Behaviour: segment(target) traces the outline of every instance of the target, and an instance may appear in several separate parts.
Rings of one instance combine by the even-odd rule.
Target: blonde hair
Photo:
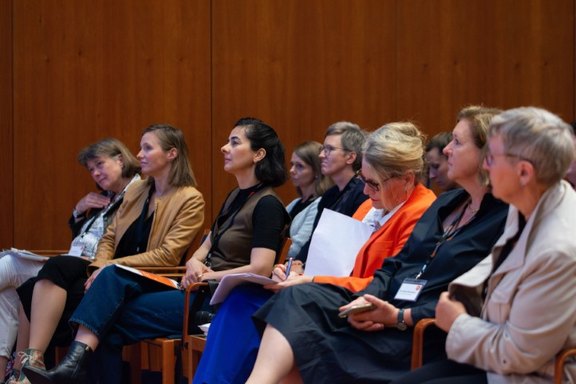
[[[470,131],[475,145],[480,149],[483,158],[485,156],[489,125],[493,117],[501,112],[500,109],[481,106],[479,105],[472,105],[464,108],[457,114],[457,122],[465,120],[469,123]],[[489,179],[488,172],[483,167],[482,161],[479,165],[479,174],[481,182],[485,185],[489,185]]]
[[[413,123],[407,122],[394,122],[385,125],[370,134],[369,135],[364,145],[363,156],[366,161],[377,173],[380,180],[394,176],[399,176],[411,171],[415,174],[417,181],[422,172],[424,163],[423,158],[425,137]]]

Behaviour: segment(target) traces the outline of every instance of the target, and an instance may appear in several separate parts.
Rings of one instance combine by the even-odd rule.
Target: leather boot
[[[29,366],[23,368],[25,374],[31,384],[47,384],[51,383],[58,384],[88,384],[88,365],[90,357],[93,352],[86,344],[75,341],[69,347],[67,354],[58,366],[48,371]]]

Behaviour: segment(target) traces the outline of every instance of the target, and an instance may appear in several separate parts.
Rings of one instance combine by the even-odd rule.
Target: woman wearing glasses
[[[260,341],[260,337],[252,321],[252,314],[276,291],[290,286],[314,281],[320,283],[337,285],[355,291],[365,288],[371,280],[374,273],[381,265],[384,258],[392,256],[401,250],[419,218],[435,199],[434,193],[418,183],[423,167],[423,134],[411,123],[398,122],[387,124],[369,135],[364,145],[361,178],[365,181],[364,191],[369,197],[372,208],[366,215],[375,225],[375,231],[358,253],[353,271],[349,277],[299,275],[293,272],[286,281],[284,266],[277,266],[274,272],[275,278],[282,282],[265,290],[260,287],[247,285],[235,289],[222,305],[210,327],[210,335],[194,379],[194,383],[244,382],[252,369]]]
[[[494,195],[511,204],[505,231],[494,247],[491,255],[476,267],[451,284],[448,292],[443,293],[436,309],[436,320],[439,327],[448,332],[446,351],[450,360],[429,364],[398,381],[404,383],[552,383],[555,355],[562,349],[576,347],[576,299],[576,239],[570,235],[576,225],[576,193],[562,178],[575,156],[569,126],[556,116],[544,110],[536,108],[519,108],[504,112],[491,121],[488,143],[489,150],[485,164],[489,171]],[[575,365],[573,361],[565,370],[571,383],[576,379]],[[483,303],[482,308],[471,303]]]
[[[489,191],[486,177],[481,168],[488,124],[494,112],[480,107],[469,107],[460,112],[457,124],[453,131],[453,139],[445,149],[448,158],[449,176],[463,188],[443,193],[421,217],[403,248],[395,257],[385,259],[381,267],[375,272],[373,281],[364,289],[358,292],[330,284],[305,284],[287,288],[277,293],[254,315],[258,324],[266,325],[254,369],[247,382],[260,384],[299,380],[310,383],[386,382],[409,370],[413,326],[420,318],[433,316],[436,303],[440,294],[452,280],[479,262],[489,251],[502,232],[508,206],[494,198]],[[428,339],[427,350],[437,357],[442,355],[442,338],[436,337]],[[363,307],[365,312],[353,313],[343,319],[343,312]]]

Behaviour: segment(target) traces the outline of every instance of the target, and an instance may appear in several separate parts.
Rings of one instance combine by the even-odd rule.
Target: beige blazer
[[[567,182],[562,181],[548,190],[542,197],[528,221],[515,247],[503,263],[488,279],[487,294],[479,317],[464,315],[458,317],[449,332],[446,347],[448,357],[458,362],[471,364],[487,371],[489,383],[552,383],[554,355],[563,348],[576,346],[576,193]],[[518,227],[518,210],[511,205],[508,215],[505,232],[493,248],[493,252],[479,265],[457,279],[450,285],[449,290],[460,297],[467,294],[469,298],[479,295],[490,272],[506,241],[516,234]],[[568,366],[566,371],[571,383],[576,382],[576,363]]]
[[[89,270],[108,264],[119,264],[136,267],[143,266],[174,266],[178,265],[183,255],[202,226],[204,219],[204,201],[201,193],[193,187],[180,187],[159,198],[155,199],[155,211],[146,252],[112,260],[115,250],[120,240],[128,228],[140,215],[150,187],[146,180],[136,182],[128,189],[123,202],[113,220],[107,229],[99,244],[95,261],[91,264]]]

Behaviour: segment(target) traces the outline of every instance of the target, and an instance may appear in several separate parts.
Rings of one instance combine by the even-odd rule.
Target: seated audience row
[[[441,194],[417,223],[410,237],[400,252],[393,257],[384,259],[382,266],[374,274],[373,280],[363,289],[357,292],[330,284],[309,283],[286,288],[271,297],[254,315],[258,324],[266,326],[254,368],[247,383],[275,383],[285,380],[300,380],[309,383],[385,382],[409,370],[412,336],[412,326],[421,318],[434,316],[434,308],[441,292],[446,289],[448,283],[471,268],[486,255],[503,231],[508,206],[493,197],[487,184],[487,176],[481,169],[488,125],[495,111],[479,107],[469,107],[460,112],[451,143],[444,150],[448,157],[448,176],[463,188]],[[438,359],[443,355],[443,338],[428,339],[427,350]],[[351,314],[345,318],[338,316],[340,312],[369,303],[374,309],[364,312]],[[402,183],[402,178],[387,181]]]
[[[574,157],[574,146],[570,136],[570,127],[555,115],[537,108],[519,108],[507,111],[494,118],[490,127],[487,152],[484,164],[489,171],[494,195],[510,204],[505,231],[494,247],[491,254],[474,268],[451,283],[448,292],[443,292],[436,308],[436,321],[439,327],[448,333],[446,349],[449,360],[427,365],[400,379],[394,383],[552,383],[555,356],[561,349],[576,347],[576,302],[574,298],[576,290],[576,239],[569,235],[576,224],[576,194],[569,184],[562,179]],[[573,361],[566,369],[570,383],[576,378]]]
[[[78,155],[78,160],[89,172],[100,192],[90,192],[79,200],[75,206],[68,223],[71,230],[73,239],[68,253],[86,257],[90,259],[95,256],[98,243],[122,202],[127,188],[134,181],[139,179],[140,166],[137,160],[126,147],[123,143],[115,139],[109,138],[100,141],[82,149]],[[0,259],[0,327],[3,331],[0,335],[0,372],[4,373],[15,343],[18,329],[18,310],[20,301],[16,289],[28,279],[36,276],[44,264],[43,260],[30,259],[20,252],[6,251]],[[20,336],[18,350],[20,351],[27,347],[27,340]],[[19,377],[19,361],[12,379]]]
[[[211,279],[217,280],[229,273],[250,272],[267,276],[271,274],[276,257],[283,243],[283,239],[289,220],[288,214],[272,188],[282,184],[286,177],[284,150],[275,131],[258,119],[241,119],[236,124],[222,150],[224,157],[224,170],[234,175],[238,185],[228,196],[211,228],[211,232],[186,264],[186,274],[181,281],[184,287],[199,281]],[[89,382],[88,367],[93,352],[98,347],[98,356],[94,361],[99,365],[97,381],[108,383],[121,383],[121,350],[123,345],[149,338],[181,333],[183,313],[183,291],[171,289],[119,268],[104,268],[87,291],[83,299],[70,318],[70,322],[78,326],[77,335],[66,356],[58,367],[49,371],[31,366],[23,368],[30,382],[70,382],[85,383]]]
[[[147,179],[133,182],[127,190],[121,205],[101,239],[94,259],[74,256],[59,256],[50,258],[35,277],[29,280],[17,289],[26,316],[21,316],[19,323],[19,344],[28,340],[28,346],[22,356],[23,371],[28,365],[44,369],[43,356],[56,330],[60,329],[65,336],[72,331],[68,324],[68,318],[81,301],[85,290],[90,291],[91,284],[106,264],[121,264],[135,267],[144,266],[174,266],[178,264],[203,224],[204,210],[204,200],[195,187],[196,183],[188,157],[188,150],[181,131],[166,125],[153,125],[146,129],[142,135],[138,157],[142,173]],[[13,382],[28,382],[25,376],[20,374]],[[87,269],[93,273],[88,278]]]
[[[354,123],[340,122],[329,127],[322,145],[307,142],[294,150],[291,175],[301,198],[290,206],[291,217],[271,189],[285,182],[284,150],[275,131],[258,119],[239,119],[222,149],[226,171],[236,176],[238,187],[229,194],[205,241],[186,264],[183,287],[199,281],[218,280],[230,273],[249,272],[272,277],[277,283],[266,286],[244,285],[236,288],[220,307],[210,328],[206,349],[193,382],[201,383],[234,382],[262,383],[291,382],[321,383],[374,382],[414,383],[489,382],[549,382],[555,355],[561,348],[576,346],[575,309],[572,298],[576,268],[576,242],[566,237],[576,199],[576,193],[563,179],[576,154],[568,125],[551,113],[534,107],[503,111],[471,105],[460,112],[449,143],[444,147],[448,178],[459,187],[437,197],[418,182],[423,163],[423,137],[411,123],[390,123],[367,136]],[[79,330],[64,360],[55,369],[45,370],[37,347],[26,351],[22,378],[34,384],[96,381],[120,384],[121,346],[146,338],[179,334],[182,328],[183,292],[161,286],[130,272],[115,267],[97,268],[116,260],[83,265],[95,270],[86,282],[86,293],[69,320]],[[375,231],[358,254],[350,277],[302,276],[311,241],[295,241],[293,253],[302,264],[288,272],[283,264],[273,268],[292,217],[291,234],[302,230],[306,239],[318,223],[324,207],[370,222]],[[111,243],[135,187],[131,187],[99,246],[96,260],[102,251],[127,248],[137,254],[147,243],[135,241],[155,212],[146,203],[134,220],[131,238]],[[435,317],[441,331],[428,334],[424,345],[426,366],[409,374],[413,325],[424,317]],[[144,176],[150,163],[169,165],[183,151],[177,146],[163,146],[155,155],[144,156],[149,130],[143,136],[140,159]],[[322,175],[331,178],[335,185],[319,199],[315,220],[299,220],[322,192],[319,186]],[[50,288],[39,286],[46,278],[32,280],[33,297],[49,297]],[[49,334],[34,315],[39,303],[32,302],[32,329]],[[53,310],[47,324],[57,325],[60,314]],[[89,374],[89,361],[100,368]],[[188,232],[176,239],[192,241]],[[317,160],[313,158],[314,147],[321,149]],[[149,185],[164,179],[155,175]],[[573,365],[566,372],[574,378]],[[63,255],[50,260],[66,260]],[[56,275],[62,280],[62,267]]]
[[[374,224],[374,232],[358,253],[354,267],[349,277],[305,276],[292,273],[286,281],[284,266],[278,266],[274,273],[281,282],[264,289],[258,286],[248,285],[236,288],[218,310],[216,317],[210,327],[210,335],[194,380],[199,383],[244,382],[252,369],[259,344],[260,338],[251,318],[254,312],[272,296],[273,292],[290,286],[314,281],[319,283],[335,285],[357,291],[368,285],[384,258],[392,256],[401,250],[419,218],[435,199],[435,194],[418,182],[423,166],[423,136],[412,123],[392,123],[384,126],[368,136],[363,148],[361,177],[364,182],[364,192],[370,199],[358,209],[355,216],[368,218]]]

